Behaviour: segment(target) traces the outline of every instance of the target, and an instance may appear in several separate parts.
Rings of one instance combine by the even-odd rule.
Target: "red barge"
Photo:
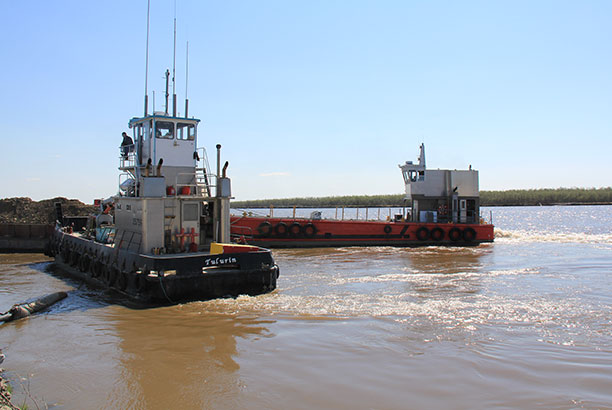
[[[319,212],[313,212],[309,218],[290,217],[254,216],[246,213],[240,216],[231,216],[231,233],[234,238],[257,246],[281,248],[361,246],[388,246],[409,247],[438,245],[447,246],[471,246],[494,241],[494,226],[481,218],[478,182],[478,172],[471,167],[467,170],[451,170],[427,169],[425,162],[425,151],[423,143],[420,147],[419,161],[415,164],[411,160],[400,166],[404,178],[406,194],[404,199],[406,212],[394,216],[385,221],[375,220],[354,220],[322,219]]]

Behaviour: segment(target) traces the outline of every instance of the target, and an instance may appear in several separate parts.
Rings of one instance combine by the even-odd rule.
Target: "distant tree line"
[[[481,191],[481,206],[521,206],[567,204],[612,204],[612,187],[604,188],[568,188],[546,189],[515,190],[501,191]],[[399,207],[404,206],[404,194],[390,194],[386,195],[364,195],[342,196],[314,197],[236,201],[232,202],[232,208],[267,208],[273,206],[278,208],[295,206],[305,208],[337,207],[341,206],[350,207]]]
[[[485,191],[481,192],[481,203],[485,206],[517,206],[540,205],[571,204],[612,204],[612,187],[604,188],[569,188],[547,189],[518,190],[498,191]]]
[[[231,203],[232,207],[237,208],[266,208],[272,205],[275,207],[291,207],[295,206],[305,208],[330,207],[346,206],[347,207],[365,207],[388,206],[402,206],[404,194],[390,194],[388,195],[374,195],[370,196],[366,195],[315,197],[293,198],[235,201]]]

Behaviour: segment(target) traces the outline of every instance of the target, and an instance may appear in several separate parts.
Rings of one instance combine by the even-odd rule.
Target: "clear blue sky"
[[[481,190],[553,187],[604,187],[612,183],[612,1],[363,1],[353,0],[291,1],[177,1],[177,91],[181,113],[185,94],[185,44],[189,41],[189,84],[190,114],[200,118],[199,141],[214,159],[214,145],[221,142],[236,199],[403,193],[403,182],[397,164],[417,158],[419,144],[425,141],[429,168],[467,168],[470,164],[480,171]],[[36,200],[62,195],[87,201],[117,192],[118,146],[129,119],[143,114],[147,1],[133,1],[4,1],[0,3],[2,44],[0,116],[2,120],[3,177],[0,181],[0,197],[28,196]],[[156,108],[161,110],[165,68],[172,68],[174,1],[151,0],[149,94],[156,93]]]

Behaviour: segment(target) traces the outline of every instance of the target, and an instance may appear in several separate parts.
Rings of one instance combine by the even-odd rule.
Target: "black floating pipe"
[[[28,303],[14,305],[9,311],[0,315],[0,322],[7,322],[20,319],[31,315],[47,308],[61,300],[67,297],[67,293],[62,291],[63,292],[57,292],[38,299],[36,301]]]

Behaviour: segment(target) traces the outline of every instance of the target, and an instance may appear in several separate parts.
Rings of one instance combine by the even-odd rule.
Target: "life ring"
[[[469,228],[469,227],[465,229],[464,230],[462,234],[463,239],[467,242],[469,242],[473,241],[476,237],[476,232],[473,228]]]
[[[316,235],[318,231],[315,225],[311,223],[309,223],[305,225],[303,229],[303,233],[304,237],[308,238],[312,238]]]
[[[456,227],[454,227],[449,230],[448,235],[449,239],[454,242],[459,241],[462,237],[462,233],[460,229]]]
[[[294,222],[289,226],[289,230],[288,231],[290,236],[294,237],[298,237],[302,235],[302,227],[298,222]]]
[[[416,232],[416,236],[418,240],[423,241],[427,240],[429,237],[429,229],[423,226],[419,228],[418,228]]]
[[[448,211],[448,208],[446,204],[440,204],[438,208],[438,213],[441,215],[446,215]]]
[[[266,221],[260,224],[257,229],[258,233],[262,236],[268,236],[271,234],[272,230],[272,224]]]
[[[390,234],[392,232],[392,228],[391,225],[385,225],[383,230],[384,230],[385,235],[386,234]]]
[[[430,233],[430,235],[431,239],[435,241],[439,241],[443,239],[444,237],[444,230],[439,227],[435,227],[437,228],[432,229]]]
[[[286,223],[282,222],[280,222],[274,227],[274,231],[276,235],[277,236],[282,237],[286,236],[288,232],[288,228]]]

